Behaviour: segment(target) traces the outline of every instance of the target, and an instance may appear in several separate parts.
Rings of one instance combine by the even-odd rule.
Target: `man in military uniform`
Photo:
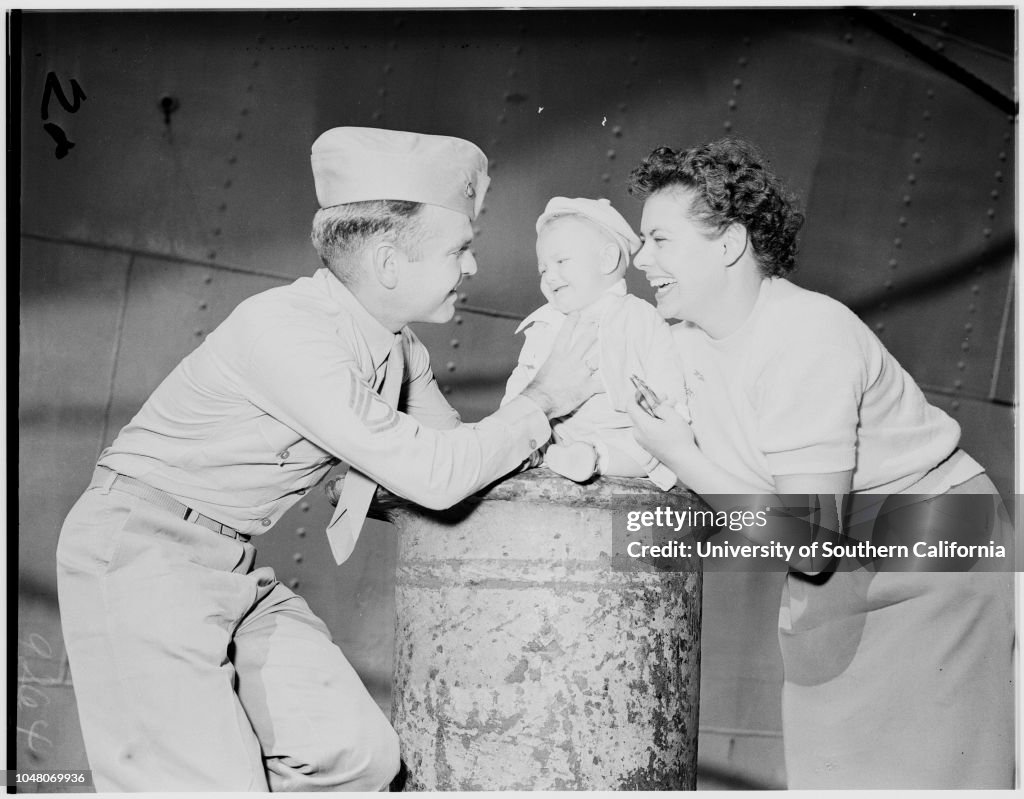
[[[254,537],[263,534],[340,460],[351,465],[327,536],[338,563],[350,555],[376,484],[427,507],[446,508],[512,470],[549,438],[549,420],[570,411],[595,392],[593,332],[568,324],[549,362],[522,395],[479,423],[463,424],[436,386],[426,349],[407,326],[410,322],[446,322],[453,316],[457,286],[477,269],[469,244],[488,181],[485,155],[462,139],[364,128],[334,128],[313,143],[312,164],[320,210],[313,223],[313,240],[326,268],[246,300],[168,376],[100,458],[90,486],[67,517],[58,546],[58,586],[63,628],[89,761],[98,790],[376,790],[388,784],[400,766],[397,737],[320,620],[268,567],[254,568]]]

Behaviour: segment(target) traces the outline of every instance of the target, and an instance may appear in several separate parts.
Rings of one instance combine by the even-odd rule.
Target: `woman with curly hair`
[[[753,146],[734,138],[686,150],[656,149],[632,172],[630,192],[644,201],[641,230],[644,243],[634,262],[654,287],[661,315],[682,321],[672,329],[685,369],[691,425],[665,402],[651,418],[638,405],[629,409],[638,441],[714,507],[743,495],[785,504],[798,497],[818,511],[818,540],[847,541],[852,509],[876,496],[875,541],[903,542],[950,537],[1011,542],[1006,511],[983,467],[959,448],[960,425],[932,404],[872,332],[842,303],[790,283],[803,216]],[[784,662],[783,731],[788,783],[791,788],[1012,788],[1014,767],[1012,574],[922,571],[918,560],[893,570],[880,563],[845,566],[819,558],[790,561],[779,617],[779,639]]]

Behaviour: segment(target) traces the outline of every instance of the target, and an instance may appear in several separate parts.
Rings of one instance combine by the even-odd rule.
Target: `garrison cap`
[[[472,220],[478,216],[490,178],[487,174],[487,158],[477,146],[468,141],[453,137],[364,127],[337,127],[324,132],[312,145],[311,162],[318,201],[322,209],[331,206],[370,200],[403,200],[435,205],[465,214]]]
[[[574,216],[589,220],[605,231],[619,247],[628,263],[630,257],[640,249],[642,243],[623,216],[615,209],[607,199],[599,199],[554,197],[548,203],[544,211],[537,220],[536,229],[538,233],[545,224],[559,217]]]

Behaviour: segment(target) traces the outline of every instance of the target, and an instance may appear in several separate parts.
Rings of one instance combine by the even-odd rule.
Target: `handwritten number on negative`
[[[88,98],[80,85],[74,78],[70,79],[71,97],[69,101],[55,73],[51,71],[47,74],[41,104],[41,117],[44,122],[44,130],[49,134],[56,144],[55,155],[58,160],[64,158],[76,144],[68,140],[62,128],[58,125],[46,121],[49,117],[49,106],[51,98],[54,96],[63,109],[69,113],[75,113],[80,109],[82,101]]]

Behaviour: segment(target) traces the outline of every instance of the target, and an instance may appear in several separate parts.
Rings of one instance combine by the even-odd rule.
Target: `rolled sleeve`
[[[829,341],[815,341],[813,350],[779,353],[757,385],[757,396],[753,399],[758,409],[757,435],[759,448],[765,455],[771,475],[838,472],[853,469],[856,464],[856,447],[860,400],[863,393],[863,361],[850,345],[836,337]]]

